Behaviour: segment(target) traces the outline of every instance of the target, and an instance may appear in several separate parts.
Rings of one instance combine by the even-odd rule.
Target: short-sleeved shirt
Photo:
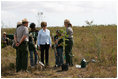
[[[29,41],[28,38],[29,34],[28,27],[21,25],[23,26],[21,26],[16,29],[16,33],[15,34],[17,38],[17,42],[20,42],[21,39],[24,35],[27,36],[24,41]]]
[[[66,30],[68,37],[66,38],[73,38],[73,29],[71,27],[67,27]]]

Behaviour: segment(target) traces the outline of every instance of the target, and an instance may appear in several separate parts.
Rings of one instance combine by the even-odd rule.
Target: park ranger
[[[15,43],[17,48],[16,49],[16,72],[19,72],[20,70],[25,71],[27,71],[28,59],[28,52],[27,48],[28,44],[27,46],[28,40],[28,33],[29,35],[28,27],[28,23],[27,19],[23,19],[22,21],[22,25],[16,29],[15,37],[16,39],[15,38]]]
[[[64,24],[66,28],[66,32],[68,36],[65,38],[69,39],[65,41],[66,46],[65,47],[65,52],[66,60],[66,64],[70,65],[68,66],[73,66],[72,58],[73,56],[72,52],[73,40],[73,32],[72,25],[68,19],[65,19],[64,22]]]

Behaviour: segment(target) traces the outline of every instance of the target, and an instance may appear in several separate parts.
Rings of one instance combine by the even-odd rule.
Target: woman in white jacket
[[[38,38],[37,39],[38,43],[38,47],[41,51],[41,61],[44,65],[44,55],[45,53],[45,65],[48,66],[49,65],[48,61],[49,57],[49,47],[51,47],[51,41],[50,32],[47,28],[47,22],[41,22],[41,28],[42,28],[38,33]],[[46,52],[44,52],[44,51],[45,51]]]

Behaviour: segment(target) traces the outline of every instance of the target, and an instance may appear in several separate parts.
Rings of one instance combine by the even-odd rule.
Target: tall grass
[[[95,25],[91,25],[93,26],[74,27],[76,26],[73,27],[74,35],[74,44],[73,49],[72,51],[75,56],[74,59],[74,64],[80,64],[82,58],[85,58],[87,61],[94,58],[96,60],[100,62],[93,64],[92,63],[88,64],[88,67],[82,70],[77,70],[75,67],[75,66],[69,69],[69,71],[64,74],[60,73],[56,74],[58,72],[52,71],[54,70],[46,71],[45,71],[39,74],[46,73],[45,75],[47,75],[44,77],[54,77],[54,76],[59,77],[59,75],[57,74],[61,74],[61,77],[68,77],[73,75],[73,77],[116,77],[117,73],[117,38],[117,26],[115,25],[99,25],[101,26]],[[15,62],[15,58],[16,54],[14,49],[10,47],[6,47],[1,50],[1,64],[2,74],[3,74],[8,71],[9,73],[11,67],[14,71]],[[53,48],[52,51],[50,48],[49,58],[49,62],[50,66],[54,66],[55,64],[55,60]],[[51,31],[51,35],[56,32],[57,29],[65,29],[62,27],[49,27],[47,28]],[[8,33],[13,34],[15,31],[15,29],[0,29],[3,31],[1,32],[5,31]],[[31,75],[36,77],[35,74],[31,73],[34,75]],[[53,76],[49,76],[49,74],[52,74]],[[38,30],[40,29],[39,27]],[[7,61],[9,62],[4,62]],[[77,75],[79,74],[80,76]],[[39,73],[38,71],[37,73]]]

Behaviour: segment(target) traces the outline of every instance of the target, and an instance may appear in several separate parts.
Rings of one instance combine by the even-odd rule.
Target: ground
[[[73,61],[74,61],[74,65],[73,67],[69,67],[69,70],[67,71],[61,71],[61,68],[53,68],[53,67],[55,64],[54,50],[52,49],[50,49],[49,60],[49,67],[44,70],[36,69],[31,70],[30,67],[30,62],[28,57],[28,73],[26,72],[20,72],[16,73],[15,70],[15,63],[16,53],[15,49],[10,46],[4,47],[6,48],[1,48],[1,77],[4,78],[116,78],[117,76],[117,26],[113,25],[103,26],[103,25],[101,26],[96,26],[88,27],[90,26],[84,27],[86,26],[80,27],[73,27],[74,33],[74,41],[73,52],[74,56]],[[98,62],[94,63],[89,63],[86,68],[79,69],[75,67],[76,64],[80,64],[80,63],[83,57],[84,58],[88,61],[91,59],[94,59]],[[47,29],[50,29],[51,33],[53,33],[57,30],[55,29],[64,29],[61,27],[54,27],[50,28]],[[14,33],[14,30],[16,29],[2,29],[1,32],[5,31],[8,33]],[[40,29],[39,27],[38,29]],[[40,54],[40,51],[39,52]]]

